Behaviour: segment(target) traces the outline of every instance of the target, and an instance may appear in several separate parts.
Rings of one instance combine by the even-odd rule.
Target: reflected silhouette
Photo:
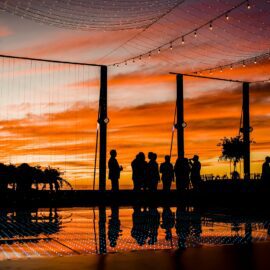
[[[146,229],[147,223],[147,216],[146,209],[143,209],[139,206],[135,206],[133,207],[132,222],[133,225],[131,231],[131,235],[136,241],[140,246],[144,245],[148,236],[147,227]]]
[[[119,207],[117,206],[111,206],[111,216],[108,222],[108,237],[110,244],[111,247],[115,247],[117,243],[117,241],[122,231],[120,228],[121,227],[121,223],[119,217]]]
[[[157,241],[158,234],[158,230],[160,225],[160,214],[158,211],[156,207],[142,208],[138,206],[137,208],[137,206],[133,208],[132,220],[133,224],[131,232],[131,236],[135,239],[137,243],[141,246],[146,244],[151,245],[155,244]]]
[[[157,241],[158,234],[158,230],[160,225],[160,214],[157,209],[158,208],[150,207],[148,213],[148,235],[149,237],[148,244],[151,245],[155,244]]]
[[[56,209],[49,208],[49,214],[42,213],[42,216],[36,208],[35,210],[29,209],[19,209],[10,212],[4,209],[0,210],[0,239],[8,239],[9,242],[17,242],[28,241],[23,237],[35,237],[36,241],[42,240],[37,237],[47,237],[60,231],[62,226],[62,222],[61,218],[58,214]],[[33,241],[33,239],[30,240]]]
[[[190,232],[190,217],[186,207],[182,207],[178,206],[177,208],[176,215],[176,221],[175,223],[176,233],[178,237],[178,248],[180,249],[184,249],[187,247],[186,244],[187,238]]]
[[[202,213],[200,209],[192,207],[180,206],[176,208],[167,206],[160,208],[153,206],[134,206],[132,216],[128,216],[127,213],[131,214],[130,209],[126,208],[119,210],[119,206],[110,206],[110,211],[106,211],[106,206],[100,206],[99,211],[98,232],[96,236],[95,226],[95,215],[89,217],[89,209],[71,209],[67,211],[79,211],[69,228],[68,222],[63,226],[63,216],[59,215],[56,209],[42,210],[35,209],[31,210],[26,210],[18,209],[15,211],[9,211],[5,209],[0,209],[0,246],[5,250],[10,248],[9,245],[15,244],[13,247],[16,252],[20,252],[28,248],[27,245],[34,243],[36,244],[31,246],[39,252],[44,248],[48,251],[51,245],[57,245],[57,252],[64,252],[63,247],[68,248],[69,252],[76,254],[94,252],[101,254],[105,254],[109,251],[127,250],[146,249],[161,249],[171,247],[183,250],[189,247],[196,247],[204,245],[249,245],[254,241],[259,241],[266,240],[269,233],[269,222],[254,216],[247,216],[241,217],[220,212],[216,213]],[[28,243],[23,248],[17,251],[18,243],[24,243]],[[121,227],[121,217],[125,219],[125,224]],[[125,238],[121,238],[123,229]],[[86,231],[83,224],[88,224]],[[93,241],[93,232],[94,230],[95,241]],[[108,233],[108,242],[105,234]],[[110,248],[107,249],[107,242]],[[65,229],[60,234],[63,227]],[[130,231],[131,236],[127,236]],[[131,237],[135,241],[130,241]],[[82,226],[81,230],[78,224]],[[256,232],[252,235],[252,231]],[[78,239],[78,235],[82,236]]]
[[[106,236],[106,210],[105,206],[100,206],[99,209],[99,253],[102,254],[107,253]]]
[[[161,228],[164,229],[165,229],[165,238],[167,241],[172,240],[172,228],[174,227],[175,223],[175,214],[171,211],[170,207],[165,206],[167,207],[163,207],[162,217],[162,221]]]

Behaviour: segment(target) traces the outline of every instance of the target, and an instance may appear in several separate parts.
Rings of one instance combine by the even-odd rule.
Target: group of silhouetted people
[[[156,191],[160,180],[162,181],[164,191],[169,191],[171,187],[172,182],[176,180],[176,188],[180,191],[187,190],[191,183],[194,190],[198,190],[200,185],[201,179],[200,172],[201,168],[201,164],[197,155],[190,159],[179,157],[176,161],[175,165],[172,164],[170,156],[166,154],[164,162],[159,165],[157,162],[157,154],[152,152],[148,152],[148,163],[143,152],[139,152],[131,163],[132,171],[132,177],[134,189],[135,191],[145,190]],[[112,190],[116,191],[119,190],[119,183],[120,173],[123,169],[123,167],[119,165],[116,158],[117,154],[116,150],[111,150],[110,154],[111,156],[108,163],[109,169],[109,179],[111,180]]]

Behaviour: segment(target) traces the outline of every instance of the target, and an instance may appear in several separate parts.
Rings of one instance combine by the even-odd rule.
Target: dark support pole
[[[107,67],[105,66],[101,66],[100,90],[99,110],[99,114],[100,136],[100,145],[99,166],[99,190],[105,190],[106,188],[106,163],[107,141],[107,125],[108,121],[107,114]]]
[[[178,153],[178,157],[184,157],[184,107],[183,88],[183,75],[179,74],[176,76],[177,82],[177,139]]]
[[[244,155],[244,179],[249,179],[250,177],[250,120],[249,101],[249,83],[245,83],[247,82],[243,83],[243,94],[242,92],[243,100],[243,137],[245,150]]]

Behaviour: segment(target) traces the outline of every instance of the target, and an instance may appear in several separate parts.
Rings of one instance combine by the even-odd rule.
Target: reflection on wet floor
[[[83,254],[97,254],[109,252],[121,252],[150,249],[181,249],[206,245],[247,244],[254,242],[268,240],[270,232],[270,224],[268,220],[258,219],[250,217],[238,217],[218,214],[201,214],[193,209],[177,207],[146,207],[120,208],[116,206],[110,207],[50,209],[20,210],[12,211],[4,209],[0,210],[0,260],[28,257],[57,256],[65,256]]]

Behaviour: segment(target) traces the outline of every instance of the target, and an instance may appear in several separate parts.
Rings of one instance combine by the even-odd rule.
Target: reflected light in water
[[[0,210],[0,260],[11,259],[76,255],[83,254],[98,254],[112,252],[125,252],[137,250],[183,249],[192,247],[243,244],[269,240],[270,228],[268,220],[245,216],[245,217],[200,213],[193,209],[188,209],[180,207],[128,207],[124,208],[113,206],[112,207],[47,209],[15,210],[17,211]]]

